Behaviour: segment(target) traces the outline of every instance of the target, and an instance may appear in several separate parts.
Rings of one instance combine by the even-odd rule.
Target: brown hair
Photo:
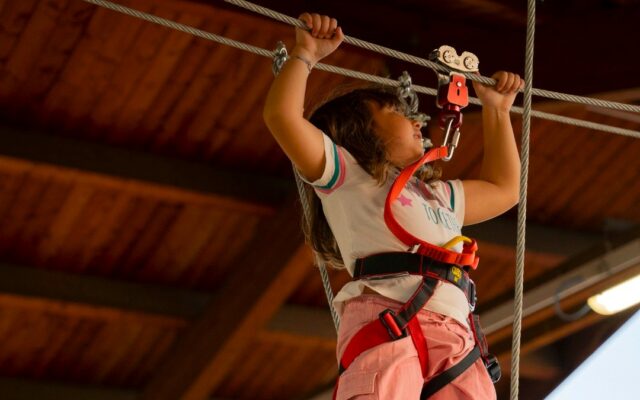
[[[408,111],[406,104],[399,98],[394,89],[380,86],[371,86],[352,90],[334,93],[333,97],[323,103],[310,113],[309,121],[326,134],[339,146],[343,147],[355,158],[359,165],[381,185],[385,182],[391,169],[395,168],[386,158],[382,140],[375,134],[372,111],[370,105],[374,103],[381,107],[390,106],[406,112]],[[310,185],[305,184],[305,191],[311,210],[310,220],[303,223],[306,239],[321,258],[335,268],[345,268],[336,240],[323,213],[320,201]],[[420,178],[426,182],[440,177],[440,170],[427,164],[420,172]]]

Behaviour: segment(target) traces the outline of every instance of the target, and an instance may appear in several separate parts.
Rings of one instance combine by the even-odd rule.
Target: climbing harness
[[[422,283],[406,303],[397,311],[387,309],[380,313],[378,318],[366,325],[353,336],[347,345],[340,361],[339,370],[340,375],[348,368],[358,355],[378,345],[410,336],[418,354],[423,378],[427,379],[427,369],[429,357],[426,341],[416,316],[431,298],[439,281],[449,282],[463,291],[468,300],[470,312],[468,319],[476,345],[468,355],[455,365],[427,381],[422,390],[421,399],[428,398],[465,371],[479,358],[481,358],[493,382],[497,382],[501,374],[497,358],[489,353],[485,337],[482,333],[478,316],[472,313],[477,301],[474,282],[468,277],[468,270],[477,268],[479,259],[476,255],[477,244],[474,240],[461,236],[454,238],[442,247],[431,244],[414,236],[404,229],[394,217],[391,206],[418,168],[424,164],[447,157],[448,147],[442,146],[430,150],[418,161],[404,168],[395,180],[390,189],[385,202],[384,219],[387,226],[396,237],[409,247],[410,252],[397,252],[377,254],[356,260],[353,279],[381,278],[403,274],[419,275],[423,277]],[[463,250],[459,253],[448,249],[459,242],[463,242]],[[338,389],[340,378],[339,377],[334,391],[334,399]]]
[[[451,159],[459,141],[463,119],[461,110],[469,104],[468,87],[467,89],[465,74],[478,73],[479,60],[474,54],[466,51],[459,56],[452,46],[443,45],[431,52],[429,56],[430,60],[446,68],[449,73],[444,73],[440,70],[435,70],[438,80],[438,89],[436,99],[436,103],[440,111],[438,119],[439,125],[445,132],[443,144],[448,148],[448,155],[442,158],[445,162]]]

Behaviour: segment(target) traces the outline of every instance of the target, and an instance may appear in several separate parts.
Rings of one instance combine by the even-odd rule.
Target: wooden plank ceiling
[[[112,12],[77,0],[0,0],[0,389],[4,398],[161,399],[303,399],[330,388],[336,373],[333,333],[322,286],[298,227],[299,211],[289,164],[261,122],[261,106],[272,78],[269,60]],[[579,252],[640,221],[639,140],[535,120],[533,126],[528,208],[531,224],[526,277],[528,288],[545,281],[562,265],[569,265]],[[521,71],[520,56],[488,45],[503,36],[506,46],[521,49],[525,12],[518,3],[468,0],[456,3],[404,0],[393,6],[377,2],[323,2],[317,9],[340,16],[350,34],[420,55],[437,46],[429,38],[460,22],[468,29],[446,30],[451,44],[476,51],[486,66]],[[542,9],[538,86],[640,104],[640,79],[625,73],[634,63],[596,57],[594,65],[562,80],[545,62],[556,56],[547,27],[557,27],[564,17],[568,30],[585,21],[599,21],[615,36],[638,12],[637,2],[611,1],[605,12],[596,1],[580,2],[578,17],[557,4]],[[541,398],[599,343],[583,339],[597,331],[603,339],[629,315],[606,319],[592,316],[574,323],[563,323],[548,310],[527,324],[537,339],[525,335],[522,398]],[[117,0],[121,4],[264,48],[273,48],[278,39],[292,45],[292,29],[228,6],[220,1]],[[498,221],[471,229],[481,242],[482,272],[474,276],[481,294],[480,311],[486,311],[511,297],[514,256],[513,211]],[[418,83],[434,84],[433,74],[346,45],[326,62],[369,73],[396,76],[406,68]],[[443,167],[447,177],[471,177],[478,171],[481,152],[478,109],[466,113],[462,142],[453,161]],[[640,131],[639,115],[540,101],[535,108]],[[314,70],[309,86],[310,104],[326,95],[328,88],[353,81]],[[508,364],[508,328],[489,338]],[[294,16],[304,10],[290,2],[274,1],[258,2]],[[585,344],[583,353],[568,355],[557,351],[563,340]],[[334,292],[349,279],[344,272],[330,271]],[[566,52],[576,59],[588,46],[576,40]],[[508,376],[498,388],[501,396],[508,391]],[[609,82],[610,70],[626,77]],[[429,132],[437,141],[441,133],[431,126]],[[566,303],[575,306],[588,292]],[[624,45],[611,42],[612,53]]]

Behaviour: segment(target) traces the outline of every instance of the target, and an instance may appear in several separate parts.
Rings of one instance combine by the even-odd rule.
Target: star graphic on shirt
[[[402,206],[412,206],[412,200],[408,198],[403,194],[398,197],[398,199]]]

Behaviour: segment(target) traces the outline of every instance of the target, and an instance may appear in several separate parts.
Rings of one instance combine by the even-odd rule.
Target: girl
[[[392,90],[381,88],[358,89],[339,96],[319,107],[307,121],[303,116],[306,81],[314,65],[338,47],[345,36],[335,20],[326,16],[305,13],[299,17],[311,30],[296,29],[296,46],[269,90],[264,111],[264,118],[268,128],[307,184],[312,200],[313,217],[305,233],[314,248],[330,264],[344,267],[358,279],[347,284],[336,296],[334,305],[342,317],[338,338],[337,353],[343,369],[335,395],[339,399],[419,399],[425,382],[468,357],[474,349],[474,326],[468,321],[470,298],[468,277],[453,265],[445,264],[414,254],[388,227],[383,216],[387,194],[400,170],[420,159],[424,152],[420,123],[407,118],[404,105]],[[422,168],[422,180],[412,178],[390,206],[400,225],[421,240],[441,246],[460,235],[461,226],[480,222],[503,213],[517,202],[519,186],[519,160],[508,110],[523,82],[516,73],[498,72],[493,76],[497,83],[493,88],[474,83],[474,88],[483,105],[484,152],[480,176],[475,180],[440,182],[437,170],[430,167]],[[484,364],[478,358],[454,380],[435,392],[431,399],[495,399],[495,391]],[[393,339],[355,352],[348,346],[370,335],[364,328],[385,326]],[[423,263],[429,263],[429,269],[454,278],[438,280],[430,290],[425,278],[404,272],[404,263],[413,264],[417,258],[423,274]],[[395,326],[408,302],[414,301],[421,290],[428,292],[426,304],[422,303],[407,326],[410,335]],[[364,264],[380,264],[380,253],[385,255],[383,263],[395,268],[401,263],[398,273],[368,279],[362,274]],[[458,253],[464,249],[461,242],[450,248]]]

